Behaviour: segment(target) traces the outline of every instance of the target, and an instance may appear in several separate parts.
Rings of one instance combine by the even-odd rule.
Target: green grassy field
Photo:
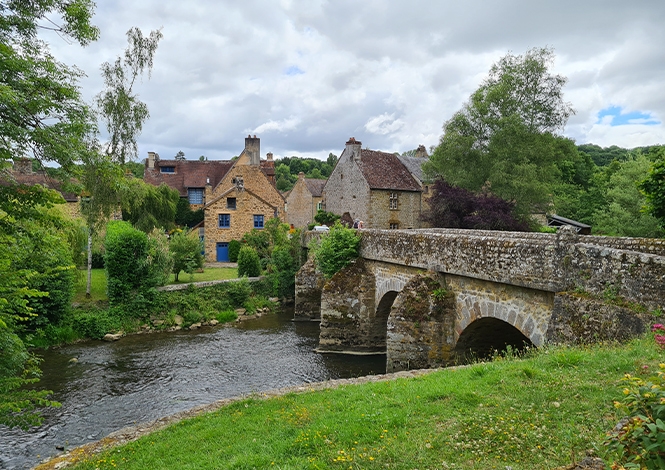
[[[553,347],[530,353],[523,359],[512,358],[441,371],[417,378],[349,386],[264,400],[256,398],[238,402],[212,413],[184,421],[121,447],[89,459],[75,468],[80,469],[376,469],[551,469],[581,460],[588,449],[605,458],[604,437],[619,420],[612,402],[622,396],[619,381],[624,373],[655,372],[664,355],[648,337],[623,345],[599,345],[583,348]]]
[[[91,295],[91,299],[86,299],[85,294],[86,290],[87,274],[85,270],[79,270],[73,302],[80,303],[91,301],[107,301],[106,289],[107,284],[104,269],[92,269]],[[178,284],[226,279],[233,279],[237,277],[237,268],[205,268],[202,273],[194,273],[192,277],[188,273],[181,272],[179,276],[179,280]],[[175,284],[174,277],[172,273],[169,284]]]

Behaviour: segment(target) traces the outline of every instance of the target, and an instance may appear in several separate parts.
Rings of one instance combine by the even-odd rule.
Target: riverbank
[[[649,336],[623,345],[597,345],[579,348],[559,347],[532,352],[522,359],[510,357],[460,368],[431,371],[420,371],[294,387],[279,391],[226,400],[115,433],[93,445],[71,451],[68,462],[79,462],[76,469],[239,468],[379,468],[550,469],[565,466],[582,459],[590,453],[608,458],[603,441],[618,420],[613,401],[621,398],[620,379],[626,373],[645,374],[656,370],[664,355]],[[60,458],[43,465],[38,469],[63,468]],[[111,450],[106,447],[125,444]]]

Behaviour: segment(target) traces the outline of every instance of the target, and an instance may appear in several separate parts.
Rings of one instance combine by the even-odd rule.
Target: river
[[[337,378],[348,378],[385,372],[385,355],[359,356],[318,354],[312,350],[317,346],[319,325],[315,322],[292,322],[292,310],[248,321],[229,327],[204,328],[200,330],[128,336],[112,343],[92,341],[40,352],[44,359],[42,364],[43,374],[40,387],[54,391],[53,399],[62,403],[62,407],[44,410],[44,425],[27,432],[0,426],[0,469],[30,469],[44,458],[59,454],[56,446],[69,448],[100,439],[112,432],[126,426],[151,420],[221,399],[248,393]]]

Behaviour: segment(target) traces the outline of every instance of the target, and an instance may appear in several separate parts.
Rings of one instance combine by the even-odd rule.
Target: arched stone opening
[[[373,329],[372,334],[373,337],[377,338],[377,344],[381,345],[382,351],[386,351],[386,343],[388,324],[388,320],[391,308],[398,294],[396,291],[388,291],[382,297],[378,304],[372,325]]]
[[[495,318],[488,317],[478,319],[467,326],[458,339],[454,352],[458,362],[466,362],[476,359],[485,359],[491,357],[495,351],[504,352],[509,346],[512,351],[517,352],[524,351],[526,348],[534,346],[530,339],[521,332],[515,327],[505,321]]]

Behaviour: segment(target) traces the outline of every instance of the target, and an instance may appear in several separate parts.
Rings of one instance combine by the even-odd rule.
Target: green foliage
[[[203,267],[204,258],[201,254],[202,247],[199,239],[188,235],[183,232],[178,232],[172,235],[169,244],[169,250],[173,259],[173,272],[175,275],[175,281],[177,282],[180,271],[184,271],[189,274],[193,274],[195,270]]]
[[[204,217],[203,209],[199,209],[193,212],[187,198],[180,197],[177,202],[176,206],[175,221],[175,225],[191,228],[203,221]]]
[[[66,323],[82,338],[102,339],[105,334],[120,330],[122,323],[123,315],[117,310],[112,310],[93,307],[76,309]]]
[[[108,298],[111,306],[120,305],[133,305],[141,311],[154,295],[153,288],[166,282],[173,265],[168,250],[168,246],[165,237],[154,237],[150,238],[144,233],[134,228],[127,222],[116,221],[109,223],[105,243],[105,268],[107,279]]]
[[[605,204],[594,213],[594,230],[605,235],[639,237],[657,237],[662,236],[664,232],[660,227],[657,219],[643,210],[646,203],[646,197],[638,190],[638,185],[647,173],[650,166],[649,160],[644,155],[638,155],[620,164],[607,167],[607,176],[605,187]]]
[[[242,245],[241,244],[238,240],[231,240],[229,243],[228,251],[229,259],[230,262],[237,262],[240,249]]]
[[[505,200],[515,201],[519,213],[528,214],[549,203],[553,186],[559,182],[562,162],[577,159],[577,150],[572,140],[554,134],[564,127],[573,111],[569,103],[563,101],[562,88],[566,81],[565,77],[550,74],[549,68],[554,58],[553,49],[535,47],[522,56],[508,54],[491,67],[488,77],[460,111],[444,124],[444,133],[438,146],[424,168],[427,176],[433,179],[442,177],[451,184],[473,191],[479,191],[484,188]]]
[[[257,253],[260,259],[265,259],[270,257],[270,252],[271,246],[270,235],[268,231],[264,230],[252,229],[251,231],[244,234],[241,240],[242,244],[251,248]]]
[[[646,198],[648,212],[654,217],[659,220],[662,228],[665,229],[665,146],[659,149],[659,156],[654,162],[650,169],[647,177],[639,183],[639,189],[642,191]]]
[[[642,377],[626,374],[622,380],[624,398],[614,402],[615,407],[626,417],[625,421],[611,432],[606,444],[620,456],[618,462],[624,466],[611,468],[658,469],[665,468],[665,364],[660,364],[660,369],[655,376],[647,377]]]
[[[134,227],[147,233],[156,228],[170,230],[175,226],[176,207],[181,198],[177,190],[171,188],[164,183],[157,187],[134,177],[125,180],[123,186],[121,202],[123,220],[129,221]]]
[[[321,210],[318,210],[316,215],[315,215],[314,219],[318,224],[322,225],[326,225],[330,227],[340,220],[340,216],[333,213]]]
[[[307,178],[318,179],[325,179],[329,177],[337,161],[337,157],[331,153],[325,162],[317,159],[311,158],[287,157],[280,159],[275,162],[275,168],[276,186],[279,191],[287,191],[291,190],[297,181],[299,172],[303,172]]]
[[[119,163],[123,164],[137,156],[138,149],[136,140],[142,129],[143,124],[149,116],[147,105],[139,100],[133,88],[137,78],[147,71],[149,77],[153,64],[153,58],[162,35],[160,30],[152,31],[148,37],[143,37],[141,30],[135,27],[126,32],[129,44],[122,57],[118,57],[114,63],[105,62],[102,66],[102,75],[106,88],[96,96],[96,104],[99,116],[105,124],[109,135],[109,141],[106,145],[105,153]]]
[[[258,277],[261,273],[261,265],[259,256],[255,249],[250,246],[242,246],[238,255],[238,276],[241,277],[245,276],[250,277]]]
[[[282,245],[274,249],[272,253],[271,264],[271,272],[270,277],[273,284],[273,291],[275,295],[281,298],[293,298],[295,293],[295,275],[300,266],[292,254],[288,246]]]
[[[317,265],[321,272],[328,278],[332,277],[335,273],[347,266],[354,259],[358,257],[361,237],[361,235],[355,230],[344,227],[338,222],[333,225],[328,233],[322,235],[320,242],[309,247],[314,252],[314,258]]]

